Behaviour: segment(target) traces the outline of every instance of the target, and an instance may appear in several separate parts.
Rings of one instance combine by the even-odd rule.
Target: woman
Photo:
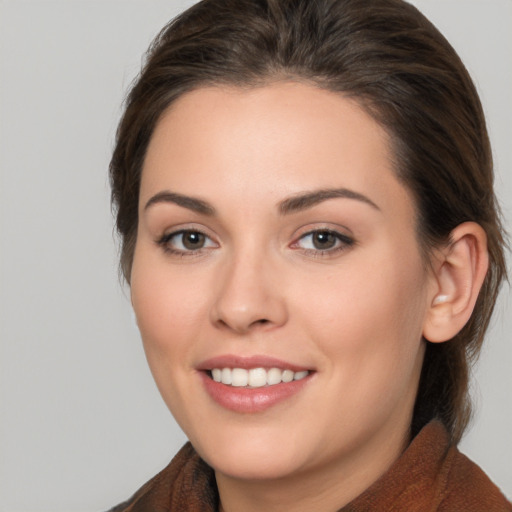
[[[251,510],[352,511],[373,510],[506,511],[512,507],[481,469],[458,452],[456,446],[469,420],[468,367],[480,348],[505,271],[503,234],[494,195],[491,153],[479,99],[469,76],[451,46],[416,9],[400,0],[208,0],[198,3],[166,27],[153,43],[146,63],[127,100],[111,164],[112,193],[122,242],[121,267],[128,282],[149,365],[165,402],[190,440],[166,469],[115,510],[138,511],[163,510]]]

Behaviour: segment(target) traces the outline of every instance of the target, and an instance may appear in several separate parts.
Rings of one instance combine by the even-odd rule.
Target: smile
[[[213,368],[210,372],[210,376],[215,382],[234,387],[263,388],[261,387],[274,386],[283,383],[288,383],[303,379],[309,375],[309,371],[305,370],[295,372],[289,369],[272,368],[266,369],[261,367],[249,369],[239,368],[226,368]]]
[[[232,355],[224,355],[209,359],[199,364],[196,369],[207,394],[215,403],[225,409],[238,413],[260,413],[283,402],[287,402],[303,392],[315,378],[317,371],[313,368],[296,364],[271,357],[262,355],[247,357]]]

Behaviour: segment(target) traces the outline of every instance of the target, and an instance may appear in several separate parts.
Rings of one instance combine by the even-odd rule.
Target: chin
[[[276,456],[276,454],[270,455],[258,453],[249,453],[245,454],[233,453],[225,457],[213,456],[211,461],[207,461],[215,471],[231,478],[242,480],[277,480],[292,475],[301,467],[299,462]]]
[[[263,436],[261,431],[253,431],[254,435],[246,431],[238,435],[229,434],[214,440],[209,440],[204,444],[191,441],[199,454],[214,470],[232,478],[251,480],[262,480],[283,478],[298,470],[305,463],[305,453],[300,447],[306,445],[288,436],[269,433]],[[285,430],[282,426],[281,431]]]

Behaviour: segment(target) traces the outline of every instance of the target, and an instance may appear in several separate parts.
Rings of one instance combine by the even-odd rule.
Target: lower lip
[[[221,406],[229,410],[240,413],[255,413],[264,411],[271,407],[288,399],[300,392],[309,381],[312,375],[311,373],[306,377],[302,379],[284,383],[256,388],[235,387],[222,384],[215,381],[205,372],[201,370],[200,374],[207,392],[214,401]]]

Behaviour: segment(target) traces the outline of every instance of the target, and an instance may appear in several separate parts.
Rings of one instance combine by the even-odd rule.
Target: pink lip
[[[203,362],[198,367],[199,373],[206,391],[217,404],[229,410],[240,413],[255,413],[264,411],[269,408],[288,399],[300,392],[309,382],[314,372],[309,368],[299,366],[266,356],[243,357],[227,355],[213,358]],[[246,369],[257,368],[272,368],[289,369],[295,372],[310,370],[311,374],[300,380],[257,388],[245,388],[228,386],[214,381],[208,371],[213,368],[242,368]]]
[[[312,369],[310,368],[289,363],[279,359],[267,356],[257,355],[248,357],[231,355],[221,355],[202,362],[197,366],[197,369],[203,371],[210,370],[214,368],[240,368],[244,369],[261,368],[269,369],[272,368],[289,369],[295,372],[310,370]]]

